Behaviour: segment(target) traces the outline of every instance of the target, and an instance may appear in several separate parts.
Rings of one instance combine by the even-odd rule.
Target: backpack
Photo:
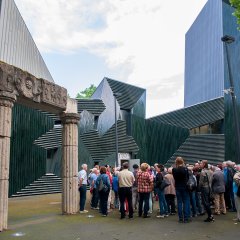
[[[189,180],[187,182],[187,187],[188,191],[194,191],[197,187],[197,182],[195,176],[193,174],[189,174]]]
[[[98,189],[99,192],[107,192],[108,191],[108,187],[104,184],[102,177],[101,177],[99,182]]]
[[[165,177],[164,176],[161,184],[160,187],[161,190],[164,190],[167,186],[171,185],[170,181]]]

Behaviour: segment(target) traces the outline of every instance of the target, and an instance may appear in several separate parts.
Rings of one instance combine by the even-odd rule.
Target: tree
[[[90,98],[92,96],[96,89],[96,86],[93,84],[91,84],[89,88],[87,88],[83,91],[81,91],[81,92],[77,94],[76,98],[79,99],[83,99]]]
[[[236,8],[236,9],[233,15],[237,18],[237,22],[239,26],[238,28],[240,31],[240,0],[230,0],[230,4],[235,8]]]

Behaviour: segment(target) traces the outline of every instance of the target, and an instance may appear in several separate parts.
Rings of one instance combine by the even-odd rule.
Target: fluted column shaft
[[[8,202],[9,180],[9,175],[10,155],[10,144],[11,130],[12,112],[12,108],[16,100],[16,96],[10,93],[0,91],[0,231],[7,229],[8,217]]]
[[[78,123],[80,119],[79,114],[73,113],[64,113],[60,116],[63,124],[62,145],[62,183],[63,181],[62,188],[62,214],[73,214],[77,213],[79,209],[78,196]]]

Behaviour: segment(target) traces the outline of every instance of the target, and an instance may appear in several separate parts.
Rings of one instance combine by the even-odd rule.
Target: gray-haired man
[[[79,188],[80,196],[80,213],[87,213],[88,211],[84,209],[85,207],[86,198],[87,188],[87,164],[83,164],[82,166],[82,170],[80,172],[79,170],[78,177]]]

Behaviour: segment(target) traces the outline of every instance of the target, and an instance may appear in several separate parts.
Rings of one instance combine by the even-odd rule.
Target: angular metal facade
[[[53,82],[53,79],[38,49],[23,19],[14,1],[15,0],[0,0],[0,61],[2,61],[20,68],[32,74],[38,78],[42,78],[47,80]]]
[[[236,100],[238,113],[238,122],[240,119],[240,70],[239,72],[240,66],[240,31],[238,31],[237,19],[233,15],[232,17],[233,8],[227,4],[223,3],[223,35],[229,35],[234,36],[235,42],[229,45],[228,44],[229,54],[229,58],[232,71],[232,76],[234,84],[234,91],[236,96]],[[236,142],[235,144],[236,135],[235,137],[236,131],[233,116],[233,107],[231,98],[229,94],[224,97],[225,106],[224,104],[225,112],[225,140],[226,160],[230,159],[240,164],[240,159],[236,159],[235,148],[236,150]],[[229,70],[227,66],[226,52],[224,50],[224,88],[227,89],[230,87],[229,78]]]
[[[222,9],[223,5],[222,0],[209,0],[204,7],[186,34],[185,47],[185,77],[184,100],[184,106],[187,107],[202,102],[223,96],[224,82],[224,70],[223,49],[223,45],[220,38],[223,36],[223,22]]]

